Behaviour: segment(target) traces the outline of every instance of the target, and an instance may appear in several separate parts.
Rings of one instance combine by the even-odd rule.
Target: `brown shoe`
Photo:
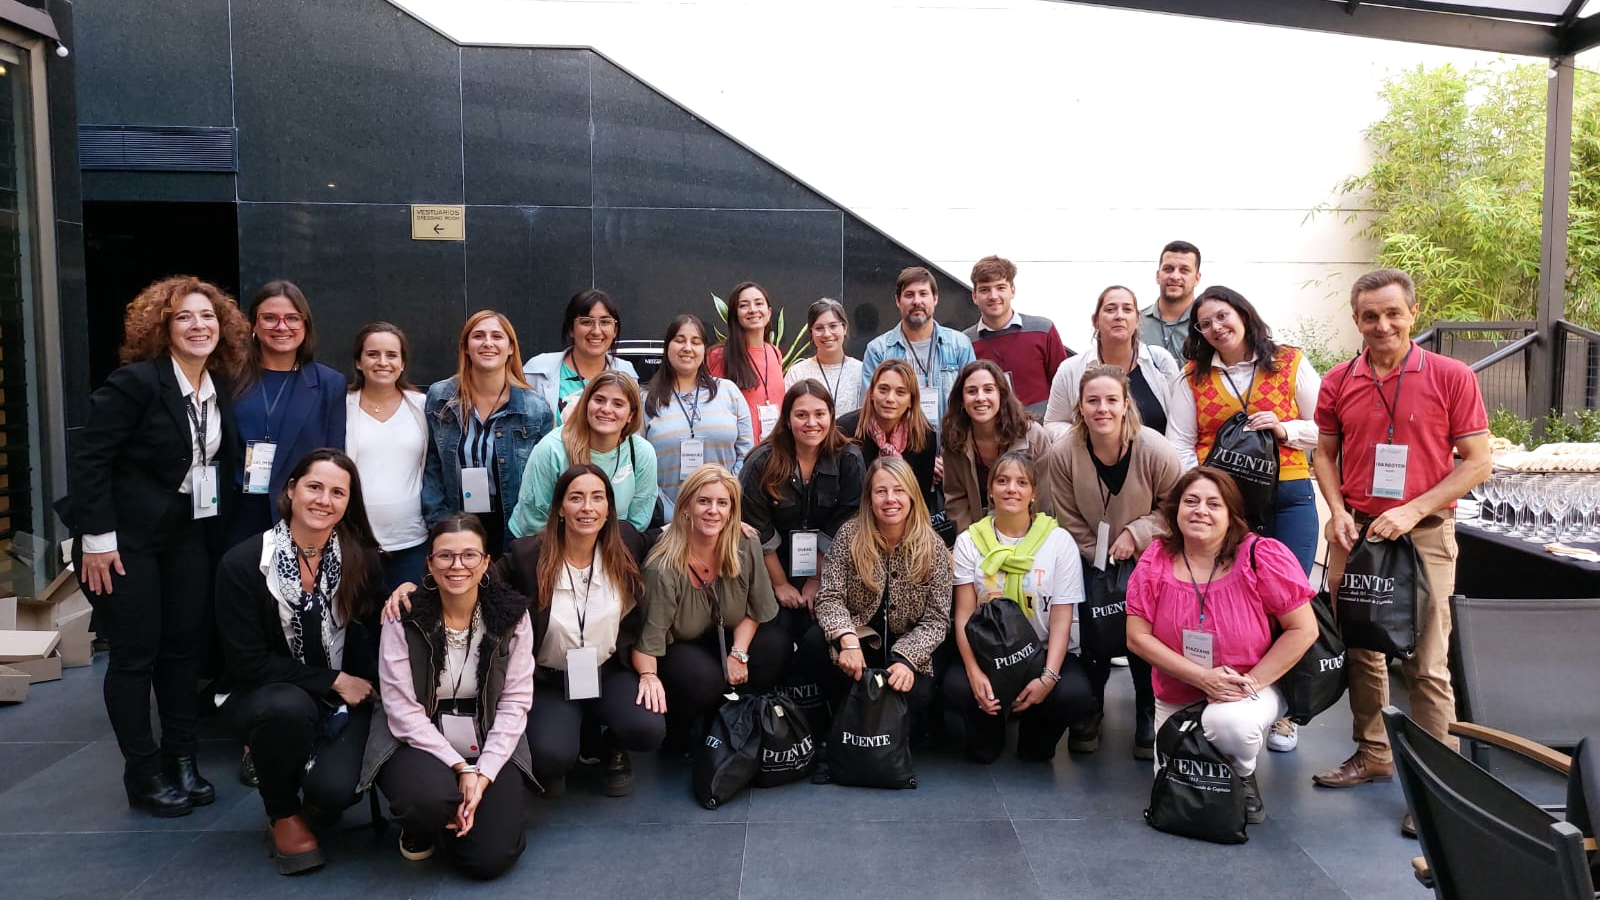
[[[1345,788],[1371,782],[1387,782],[1393,779],[1393,762],[1379,762],[1364,750],[1359,750],[1339,766],[1312,776],[1314,783],[1319,786],[1333,788]]]
[[[314,835],[300,814],[274,820],[270,825],[268,834],[269,854],[276,863],[280,874],[291,875],[319,868],[325,864],[325,858]]]
[[[1417,839],[1417,833],[1414,819],[1411,813],[1407,812],[1403,817],[1400,824],[1400,832],[1405,837],[1413,839]]]

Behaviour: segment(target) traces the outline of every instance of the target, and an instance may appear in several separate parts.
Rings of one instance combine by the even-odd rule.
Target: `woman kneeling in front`
[[[1142,556],[1127,584],[1127,646],[1153,666],[1156,732],[1174,712],[1199,700],[1207,702],[1202,719],[1205,738],[1228,759],[1245,782],[1247,821],[1255,825],[1266,819],[1254,771],[1266,731],[1287,709],[1274,683],[1300,660],[1317,638],[1318,626],[1308,602],[1313,593],[1295,556],[1282,542],[1249,533],[1239,491],[1229,474],[1201,466],[1181,477],[1161,507],[1168,535],[1153,542]],[[1274,639],[1274,622],[1283,630]]]
[[[526,597],[507,587],[488,582],[485,528],[473,514],[453,514],[430,528],[427,570],[422,587],[410,596],[411,608],[400,620],[383,625],[380,644],[380,710],[374,717],[363,768],[362,787],[377,781],[401,825],[400,848],[407,860],[427,859],[442,839],[464,873],[476,878],[495,878],[513,865],[525,847],[523,831],[524,776],[532,780],[530,754],[524,731],[533,693],[533,644]]]

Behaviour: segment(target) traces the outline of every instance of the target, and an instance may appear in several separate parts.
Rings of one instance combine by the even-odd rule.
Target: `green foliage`
[[[1567,416],[1554,409],[1538,420],[1523,419],[1503,407],[1495,410],[1489,419],[1490,430],[1494,435],[1505,438],[1530,450],[1547,443],[1600,443],[1600,409],[1584,409]]]
[[[794,335],[785,349],[784,343],[786,330],[785,312],[781,308],[777,312],[777,317],[773,344],[780,349],[783,368],[786,370],[802,359],[811,348],[808,338],[808,330],[803,328]],[[710,295],[719,320],[723,326],[728,326],[729,308],[726,302],[714,293]],[[715,332],[718,341],[726,341],[726,334],[718,327]]]
[[[1354,355],[1345,352],[1336,344],[1337,336],[1334,326],[1325,319],[1312,320],[1306,319],[1286,331],[1280,341],[1300,349],[1319,375],[1324,375],[1336,365]]]
[[[1499,407],[1489,417],[1489,427],[1492,434],[1506,439],[1514,445],[1529,446],[1533,430],[1531,422],[1518,416],[1504,407]]]
[[[1486,321],[1535,318],[1539,260],[1547,70],[1542,62],[1511,66],[1503,62],[1464,70],[1451,65],[1411,69],[1389,81],[1381,94],[1389,110],[1365,132],[1375,155],[1370,169],[1337,185],[1342,207],[1353,219],[1355,205],[1373,210],[1361,235],[1379,243],[1377,264],[1406,270],[1418,281],[1420,328],[1439,320]],[[1590,327],[1600,324],[1600,75],[1580,69],[1575,74],[1566,319]]]

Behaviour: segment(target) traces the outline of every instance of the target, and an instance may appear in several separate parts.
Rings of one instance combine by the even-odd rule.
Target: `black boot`
[[[1137,708],[1136,725],[1132,754],[1135,759],[1150,760],[1154,758],[1154,753],[1156,734],[1154,723],[1155,712],[1153,701],[1147,704],[1140,703]]]
[[[215,789],[197,770],[196,761],[194,755],[181,755],[168,758],[163,772],[177,788],[188,796],[192,806],[202,806],[211,804],[215,798]]]
[[[606,796],[611,797],[627,796],[633,789],[633,777],[631,763],[628,752],[620,749],[609,749],[605,755],[605,770],[603,782],[603,791]]]
[[[1089,717],[1069,727],[1068,740],[1068,751],[1075,753],[1093,753],[1099,749],[1101,727],[1103,720],[1103,712],[1097,711]]]
[[[130,807],[145,810],[156,817],[167,818],[186,816],[192,812],[193,805],[189,797],[181,790],[162,772],[142,774],[129,771],[124,774],[124,784]]]
[[[1242,778],[1245,791],[1245,800],[1246,822],[1251,825],[1264,823],[1266,817],[1257,782],[1256,773]]]

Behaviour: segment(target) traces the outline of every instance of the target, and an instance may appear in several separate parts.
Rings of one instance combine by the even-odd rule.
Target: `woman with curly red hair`
[[[111,647],[104,687],[105,703],[125,761],[124,783],[130,805],[163,817],[180,816],[214,800],[214,788],[199,775],[195,762],[196,685],[200,674],[200,650],[215,561],[211,553],[233,498],[222,478],[231,478],[238,435],[229,383],[243,360],[250,326],[232,298],[218,288],[191,276],[175,276],[152,283],[127,307],[120,367],[90,397],[91,408],[70,461],[71,493],[57,508],[76,537],[73,559],[86,591],[95,602]],[[162,732],[158,743],[151,728],[150,695],[154,688]]]

